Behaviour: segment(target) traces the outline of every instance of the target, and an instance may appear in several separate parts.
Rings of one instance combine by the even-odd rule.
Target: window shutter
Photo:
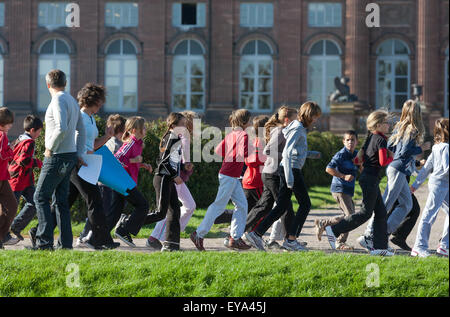
[[[205,27],[206,25],[206,4],[204,3],[198,3],[197,6],[197,25],[195,26],[201,27]]]
[[[177,27],[181,26],[181,3],[174,3],[172,7],[172,25]]]

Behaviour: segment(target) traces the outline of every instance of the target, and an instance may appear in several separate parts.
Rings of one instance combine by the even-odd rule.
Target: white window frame
[[[400,40],[396,39],[391,39],[381,42],[377,49],[377,54],[379,49],[386,41],[393,40],[392,49],[392,55],[379,55],[376,60],[376,102],[377,108],[383,108],[388,105],[380,104],[381,100],[379,100],[379,62],[383,61],[386,63],[392,63],[392,70],[390,78],[392,85],[390,93],[391,103],[388,110],[395,112],[401,112],[402,106],[401,104],[397,110],[395,107],[395,96],[399,94],[396,93],[396,87],[395,78],[407,78],[407,100],[411,98],[411,62],[409,57],[410,51],[408,45],[404,42]],[[407,62],[407,76],[395,76],[395,67],[397,62],[401,61]],[[399,41],[406,47],[408,51],[408,55],[402,54],[395,55],[395,41]],[[389,77],[385,77],[385,79]]]
[[[273,60],[272,55],[262,55],[256,54],[258,50],[258,42],[261,41],[265,43],[271,50],[273,54],[271,46],[267,42],[260,40],[254,40],[255,42],[255,55],[241,55],[239,70],[239,107],[243,109],[242,100],[242,95],[241,84],[243,80],[242,71],[242,62],[253,63],[254,67],[254,73],[253,78],[254,82],[252,95],[253,95],[253,108],[244,108],[250,111],[265,113],[268,113],[273,111],[274,74],[273,69]],[[258,102],[260,95],[270,95],[268,94],[263,94],[258,91],[259,77],[259,63],[262,61],[269,61],[271,66],[270,70],[271,74],[270,101],[270,105],[269,109],[260,109]],[[248,41],[242,48],[242,52],[245,48],[251,41]]]
[[[5,4],[4,2],[0,2],[0,27],[3,27],[5,24]]]
[[[139,8],[138,3],[134,2],[107,2],[105,5],[105,26],[110,27],[114,27],[118,29],[125,27],[138,27],[139,23]],[[120,22],[116,24],[113,22],[115,21],[114,17],[115,13],[120,15]],[[107,10],[111,10],[111,21],[108,21],[109,14],[108,14]],[[127,12],[129,16],[125,16],[125,12]],[[133,19],[134,14],[136,17],[136,19]],[[135,14],[132,10],[136,10]]]
[[[240,3],[240,26],[243,27],[255,28],[258,27],[265,28],[269,28],[273,27],[274,21],[274,7],[272,3]],[[251,14],[256,14],[256,23],[251,25],[250,21]],[[260,15],[260,11],[262,11],[262,18]]]
[[[328,92],[326,91],[327,85],[327,62],[331,61],[335,61],[339,63],[340,74],[335,76],[342,77],[342,61],[341,59],[342,51],[339,45],[334,41],[330,39],[326,39],[318,41],[322,43],[323,47],[323,51],[322,55],[310,55],[308,61],[308,68],[310,61],[317,61],[321,62],[322,66],[322,73],[321,77],[322,81],[321,88],[322,86],[321,96],[321,100],[313,100],[321,105],[323,113],[329,113],[330,109],[329,95],[334,91]],[[337,47],[339,55],[326,55],[326,42],[329,41]],[[309,72],[307,69],[307,89],[308,99],[311,99],[310,92],[310,87]],[[318,43],[317,42],[311,46],[311,48]]]
[[[449,100],[448,96],[449,92],[449,50],[448,46],[446,50],[445,67],[445,72],[444,70],[445,77],[444,82],[445,86],[444,93],[444,117],[448,118],[449,116]]]
[[[187,45],[188,55],[174,55],[172,66],[172,92],[171,90],[172,109],[179,111],[183,111],[188,110],[198,112],[204,112],[205,108],[206,100],[206,87],[205,89],[206,74],[205,59],[203,55],[191,55],[190,50],[191,40],[185,40],[188,41]],[[186,72],[185,76],[186,82],[186,89],[185,93],[186,97],[186,109],[176,107],[174,101],[175,95],[179,95],[182,93],[175,93],[173,89],[174,85],[175,76],[174,75],[174,65],[176,61],[186,61]],[[203,71],[203,76],[200,78],[203,78],[202,84],[203,92],[201,93],[195,92],[194,94],[191,90],[191,61],[199,61],[202,63]],[[203,95],[203,104],[202,109],[192,108],[191,101],[191,95]],[[204,48],[199,42],[195,41],[202,49],[204,54]],[[181,41],[177,46],[183,42],[185,41]]]
[[[71,67],[70,50],[70,46],[63,40],[58,38],[54,38],[46,41],[40,45],[39,52],[43,46],[49,41],[53,41],[53,54],[39,54],[38,62],[37,83],[37,111],[44,111],[48,105],[41,105],[41,98],[43,97],[40,93],[39,84],[40,86],[41,62],[43,60],[47,60],[53,63],[52,69],[56,69],[59,60],[69,61],[69,68],[68,72],[65,72],[66,78],[67,83],[65,89],[66,92],[70,93],[70,87]],[[56,54],[56,41],[60,41],[64,43],[67,47],[69,54]]]
[[[60,1],[58,2],[40,2],[38,6],[38,25],[42,27],[46,27],[48,29],[55,29],[61,27],[65,27],[66,25],[66,19],[70,12],[66,12],[65,10],[69,2],[64,1],[64,2]],[[56,4],[61,5],[61,7],[57,9],[61,10],[60,14],[63,16],[61,24],[56,22],[56,17],[54,17],[53,21],[49,21],[51,7]],[[39,14],[43,9],[44,13],[44,17],[42,19]],[[53,13],[53,14],[57,14],[56,8]]]
[[[134,43],[126,39],[118,39],[109,43],[106,48],[105,52],[107,52],[110,45],[118,40],[120,41],[120,54],[106,54],[105,63],[105,85],[107,88],[106,81],[107,77],[119,77],[119,96],[118,94],[119,102],[119,108],[109,109],[109,105],[107,101],[104,108],[105,112],[115,112],[132,113],[138,111],[139,103],[138,97],[139,97],[138,93],[139,89],[138,85],[139,83],[138,79],[139,73],[139,65],[136,54],[128,54],[123,54],[123,42],[126,41],[130,43],[135,48],[135,52],[138,53]],[[133,77],[130,75],[124,75],[124,61],[128,60],[136,61],[136,100],[136,104],[135,108],[131,109],[125,109],[123,104],[125,94],[124,87],[124,81],[126,78]],[[119,75],[107,75],[107,63],[112,60],[119,61]]]
[[[342,4],[335,2],[312,2],[308,4],[308,27],[342,27]],[[319,12],[317,7],[322,4],[325,8],[323,12],[324,17],[323,24],[318,21],[319,18],[318,15]],[[327,8],[327,6],[332,6],[331,13],[331,22],[327,23],[325,16]],[[315,16],[313,20],[311,19],[312,15]]]
[[[192,25],[188,25],[182,24],[182,4],[189,4],[187,3],[172,3],[172,25],[175,27],[180,28],[185,31],[194,28],[202,28],[206,26],[206,3],[200,2],[193,2],[191,3],[196,5],[197,13],[197,23]]]

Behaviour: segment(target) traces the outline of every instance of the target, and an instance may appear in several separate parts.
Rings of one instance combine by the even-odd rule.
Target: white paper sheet
[[[101,169],[102,165],[102,157],[101,155],[91,154],[86,154],[82,156],[87,166],[82,166],[79,171],[78,174],[81,178],[87,182],[92,184],[95,185],[97,184]]]

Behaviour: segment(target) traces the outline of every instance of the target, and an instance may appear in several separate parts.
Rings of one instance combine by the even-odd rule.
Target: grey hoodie
[[[449,144],[444,142],[433,145],[431,154],[428,158],[425,164],[417,176],[415,181],[411,186],[416,189],[423,183],[430,173],[429,184],[432,184],[444,187],[448,187],[449,183]]]
[[[292,188],[294,183],[294,179],[292,171],[293,168],[302,169],[303,166],[307,157],[316,158],[321,154],[319,152],[307,150],[307,130],[300,121],[294,119],[287,127],[282,130],[284,136],[286,140],[286,144],[282,153],[282,159],[281,164],[284,168],[284,172],[288,188]]]

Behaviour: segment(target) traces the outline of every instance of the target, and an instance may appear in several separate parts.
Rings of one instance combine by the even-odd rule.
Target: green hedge
[[[308,145],[310,150],[319,151],[322,153],[322,158],[318,160],[307,159],[303,171],[304,176],[307,186],[322,185],[329,185],[332,177],[325,173],[325,169],[332,157],[343,145],[340,137],[336,136],[329,132],[319,132],[315,131],[308,134]],[[194,172],[187,184],[196,202],[197,208],[206,208],[213,202],[217,193],[218,183],[218,172],[222,163],[211,162],[213,163],[199,162],[201,163],[194,163]],[[152,121],[147,123],[147,132],[144,138],[144,145],[143,156],[144,162],[149,163],[155,168],[156,162],[159,152],[158,146],[163,133],[166,129],[166,124],[163,120]],[[139,175],[139,182],[138,187],[141,192],[149,202],[151,208],[155,208],[155,194],[153,186],[153,175],[142,169]],[[72,208],[72,217],[74,221],[83,221],[86,216],[86,204],[79,198]],[[44,146],[44,130],[40,137],[36,142],[36,156],[43,160]],[[105,120],[96,116],[97,125],[99,130],[99,134],[103,136],[105,125]],[[211,139],[202,139],[202,147],[207,143]],[[39,170],[35,170],[36,182],[39,175]],[[127,205],[127,210],[124,212],[129,212],[131,207]],[[202,130],[207,126],[202,124]],[[193,153],[191,148],[191,158]]]

